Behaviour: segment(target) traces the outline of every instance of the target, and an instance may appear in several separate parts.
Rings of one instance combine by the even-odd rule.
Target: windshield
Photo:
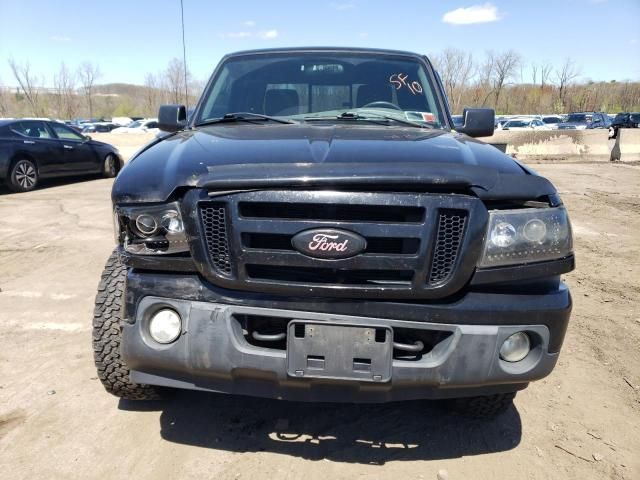
[[[131,123],[126,127],[131,128],[137,128],[141,126],[142,125],[142,121],[138,120]]]
[[[560,123],[561,119],[557,117],[547,117],[543,118],[543,120],[544,123],[551,124]]]
[[[223,117],[226,113],[245,112],[301,120],[311,117],[330,117],[334,122],[336,116],[346,112],[356,112],[364,119],[369,111],[372,117],[383,115],[439,127],[444,123],[444,117],[439,106],[429,75],[420,61],[402,56],[372,55],[328,52],[258,55],[233,57],[226,61],[208,87],[196,119],[196,124]]]
[[[590,123],[591,119],[591,115],[581,114],[570,114],[565,122],[570,123]]]

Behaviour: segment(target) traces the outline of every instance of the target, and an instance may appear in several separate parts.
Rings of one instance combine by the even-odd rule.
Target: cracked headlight
[[[116,239],[123,244],[124,250],[130,253],[146,255],[179,253],[190,251],[178,203],[174,202],[169,204],[161,205],[126,207],[117,207],[115,214],[115,223]]]
[[[572,236],[570,223],[565,207],[539,209],[495,210],[490,212],[487,234],[486,234],[483,253],[479,267],[492,267],[536,262],[564,258],[572,253]]]

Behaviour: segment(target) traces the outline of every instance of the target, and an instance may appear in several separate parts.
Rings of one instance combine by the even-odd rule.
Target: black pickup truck
[[[449,399],[448,404],[476,415],[494,415],[509,406],[517,391],[550,373],[557,361],[571,311],[571,296],[559,276],[574,269],[571,229],[567,213],[553,185],[499,150],[472,138],[493,134],[493,110],[466,109],[462,126],[454,130],[442,84],[427,57],[407,52],[368,49],[312,48],[248,51],[225,56],[215,71],[189,121],[184,106],[168,105],[160,108],[159,123],[170,134],[147,145],[121,171],[112,189],[116,245],[103,273],[96,300],[93,343],[98,374],[108,392],[129,399],[157,399],[165,387],[193,389],[303,401],[377,402],[413,399]]]

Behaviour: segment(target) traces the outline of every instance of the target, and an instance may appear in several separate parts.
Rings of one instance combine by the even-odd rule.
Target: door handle
[[[26,144],[33,144],[37,143],[35,141],[23,140],[23,143]]]
[[[64,149],[71,150],[75,149],[74,148],[73,146],[65,145],[64,144]]]

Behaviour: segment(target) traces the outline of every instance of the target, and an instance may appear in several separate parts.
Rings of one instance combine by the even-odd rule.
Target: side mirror
[[[187,124],[186,106],[182,105],[177,105],[171,104],[169,105],[163,105],[159,107],[158,122],[158,128],[163,131],[170,132],[174,132],[183,129]]]
[[[471,137],[479,137],[492,136],[494,132],[495,120],[495,111],[492,109],[477,108],[479,109],[464,109],[463,116],[464,121],[463,126],[456,129],[458,132],[463,133]]]
[[[88,135],[84,135],[84,141],[87,142],[92,140],[92,137]]]

